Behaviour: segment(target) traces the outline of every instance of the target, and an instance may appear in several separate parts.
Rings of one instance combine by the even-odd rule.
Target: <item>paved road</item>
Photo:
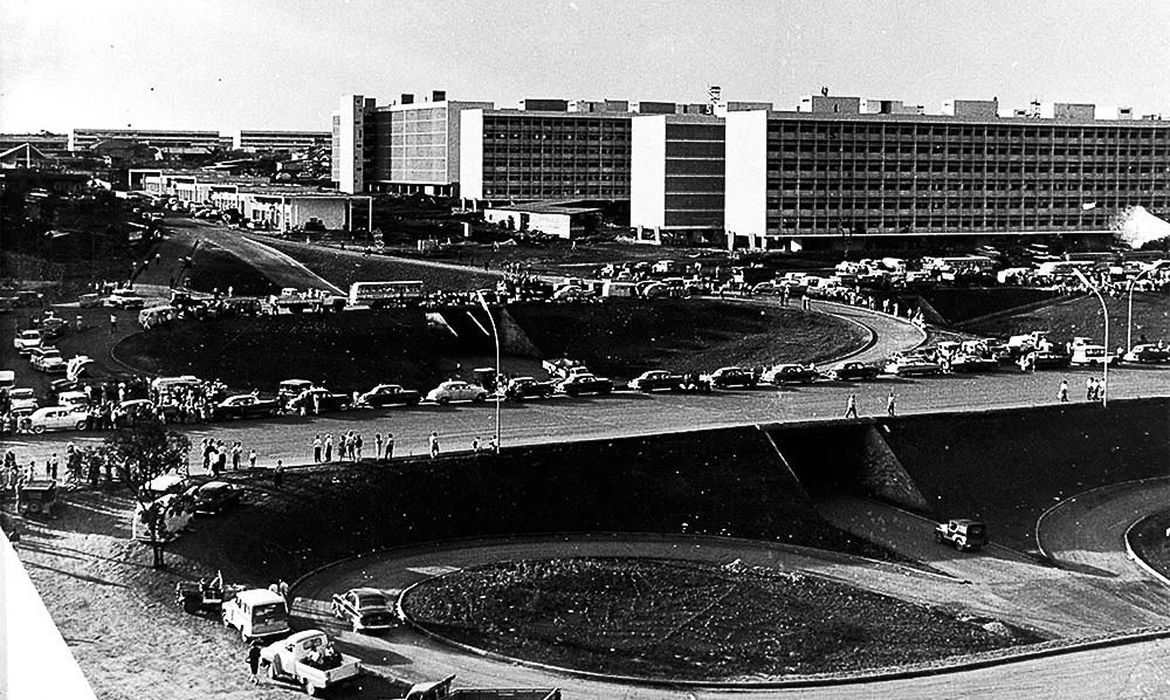
[[[739,559],[747,564],[806,570],[862,585],[880,592],[891,585],[926,596],[950,597],[967,595],[968,584],[892,565],[763,543],[655,536],[621,536],[609,538],[536,539],[517,542],[490,542],[410,548],[342,563],[307,578],[294,589],[294,614],[301,624],[322,625],[339,634],[341,646],[360,656],[375,674],[413,681],[435,679],[457,669],[459,682],[466,686],[558,686],[567,698],[642,698],[791,697],[854,698],[1025,697],[1032,698],[1161,697],[1170,684],[1164,659],[1170,643],[1157,641],[939,676],[816,689],[723,692],[616,685],[557,672],[501,662],[458,651],[402,627],[377,638],[347,632],[328,617],[327,602],[332,592],[359,585],[372,585],[396,591],[434,574],[509,558],[541,558],[571,556],[648,556],[691,559],[722,563]]]
[[[251,265],[276,286],[304,289],[325,289],[337,294],[344,294],[345,291],[313,272],[290,256],[260,242],[254,238],[229,229],[196,220],[199,224],[191,230],[180,223],[173,237],[192,235],[229,252]]]

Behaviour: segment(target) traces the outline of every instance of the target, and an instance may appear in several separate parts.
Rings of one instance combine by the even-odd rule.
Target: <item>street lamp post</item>
[[[1103,342],[1105,350],[1102,360],[1103,368],[1102,393],[1102,403],[1103,407],[1107,407],[1108,397],[1108,373],[1110,361],[1109,348],[1109,316],[1107,307],[1104,299],[1098,287],[1090,282],[1080,269],[1074,269],[1075,273],[1097,298],[1101,305],[1104,323],[1104,337]]]
[[[1164,261],[1159,261],[1141,272],[1129,281],[1127,292],[1128,299],[1127,310],[1127,338],[1126,349],[1127,353],[1132,351],[1133,308],[1133,295],[1136,284],[1141,278],[1153,272],[1163,265]]]
[[[501,371],[501,355],[500,344],[497,326],[483,293],[479,291],[478,296],[480,304],[487,315],[491,326],[495,348],[495,386],[497,394],[495,416],[495,451],[498,455],[501,448],[501,409],[503,397],[499,395]]]

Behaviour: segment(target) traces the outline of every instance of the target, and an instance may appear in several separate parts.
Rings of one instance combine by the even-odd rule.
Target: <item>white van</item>
[[[287,634],[290,631],[286,601],[279,594],[267,589],[253,589],[239,592],[232,598],[222,604],[222,619],[225,626],[239,630],[242,640],[248,641],[254,638]]]
[[[177,310],[173,307],[169,305],[164,305],[141,309],[137,318],[140,325],[143,329],[148,329],[154,326],[174,320],[177,316]]]

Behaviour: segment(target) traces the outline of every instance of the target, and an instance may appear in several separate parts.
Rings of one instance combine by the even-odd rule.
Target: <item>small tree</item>
[[[190,444],[188,437],[167,428],[161,421],[152,417],[138,419],[130,426],[119,428],[105,439],[94,458],[112,466],[117,481],[129,489],[142,508],[151,539],[154,568],[162,568],[164,543],[160,535],[163,513],[143,487],[155,478],[170,471],[178,471],[186,466]]]

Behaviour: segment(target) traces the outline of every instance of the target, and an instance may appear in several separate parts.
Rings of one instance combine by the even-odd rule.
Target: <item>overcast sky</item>
[[[485,100],[509,107],[524,97],[704,101],[708,84],[721,84],[725,100],[767,100],[786,110],[824,85],[835,94],[901,100],[937,111],[945,98],[1000,98],[1001,106],[1024,107],[1031,99],[1133,106],[1140,113],[1170,112],[1170,2],[955,0],[510,0],[439,2],[308,0],[0,0],[0,131],[67,130],[72,127],[326,130],[342,93],[359,92],[387,103],[403,92],[421,94],[444,88],[451,99]]]

